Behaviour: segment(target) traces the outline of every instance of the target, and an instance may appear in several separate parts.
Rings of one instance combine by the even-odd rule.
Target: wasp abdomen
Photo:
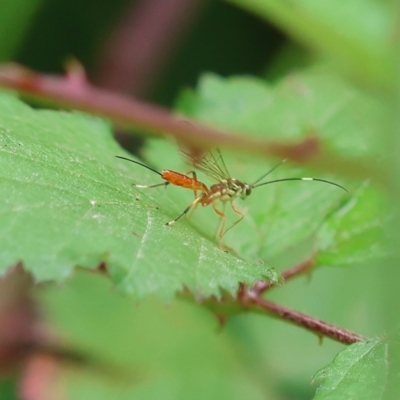
[[[196,179],[196,177],[190,177],[184,174],[183,174],[169,170],[162,170],[161,173],[162,178],[167,181],[174,185],[193,190],[197,191],[208,192],[206,185]]]

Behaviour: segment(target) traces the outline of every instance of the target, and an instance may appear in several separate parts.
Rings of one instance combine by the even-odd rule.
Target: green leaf
[[[316,400],[345,399],[361,399],[381,400],[385,399],[390,400],[398,397],[400,386],[398,377],[400,372],[400,344],[398,338],[394,339],[374,340],[353,344],[337,355],[331,365],[319,371],[313,378],[317,380],[322,379],[323,381],[314,398]]]
[[[350,71],[355,78],[363,80],[367,85],[384,90],[391,89],[391,73],[392,67],[390,59],[392,52],[390,45],[392,32],[395,23],[394,16],[397,10],[391,8],[388,2],[373,0],[355,0],[351,2],[346,1],[328,0],[321,2],[306,0],[300,0],[295,2],[284,0],[228,0],[233,3],[241,6],[274,23],[294,37],[297,41],[301,41],[310,47],[329,57],[331,61]]]
[[[11,265],[19,261],[39,280],[62,280],[71,275],[75,266],[94,268],[104,261],[113,282],[121,289],[140,298],[152,292],[169,299],[177,291],[187,287],[200,296],[218,295],[225,290],[233,294],[241,281],[251,283],[260,278],[277,279],[276,273],[266,266],[244,261],[221,250],[215,242],[201,236],[185,221],[168,228],[164,224],[177,215],[170,210],[175,205],[166,195],[150,191],[145,193],[134,188],[131,183],[157,178],[144,168],[134,168],[113,156],[125,154],[112,138],[109,126],[102,120],[77,113],[33,110],[10,95],[0,94],[0,190],[3,206],[0,217],[2,250],[0,254],[0,267],[3,272]]]

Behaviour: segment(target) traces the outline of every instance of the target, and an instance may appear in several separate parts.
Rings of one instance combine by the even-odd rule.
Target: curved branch
[[[367,339],[360,335],[327,323],[318,319],[283,306],[266,300],[260,297],[248,295],[250,292],[246,292],[240,296],[240,303],[246,308],[252,308],[253,310],[265,312],[296,325],[304,328],[318,335],[320,338],[327,337],[344,344],[350,344],[365,340]]]

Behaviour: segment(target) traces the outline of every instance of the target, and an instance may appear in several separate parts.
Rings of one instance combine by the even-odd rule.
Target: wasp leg
[[[191,174],[192,175],[192,179],[197,182],[198,182],[197,177],[197,175],[195,171],[190,171],[183,174],[187,176]],[[197,190],[193,190],[195,198],[196,200],[197,196]]]
[[[228,228],[224,231],[222,236],[224,235],[235,226],[239,223],[241,222],[244,217],[244,214],[239,210],[234,207],[233,203],[231,203],[232,210],[237,214],[240,215],[240,218],[236,221]]]
[[[178,217],[171,221],[167,223],[166,222],[166,226],[169,226],[173,224],[177,221],[183,216],[187,214],[192,208],[197,206],[198,204],[203,198],[205,194],[203,193],[202,193],[197,197],[196,197],[194,201],[191,203],[189,205]]]
[[[198,204],[198,202],[196,202],[196,204],[192,206],[190,204],[189,207],[190,207],[189,210],[186,210],[182,213],[184,214],[186,219],[189,219],[196,208]],[[189,171],[183,174],[186,176],[192,175],[192,179],[197,182],[197,175],[195,171]],[[198,191],[193,189],[195,201],[197,199],[198,195],[197,196]],[[175,222],[175,219],[167,224],[168,226]],[[176,220],[180,218],[183,215],[180,215]],[[190,210],[190,215],[189,213]]]
[[[161,183],[152,185],[145,185],[133,184],[135,187],[140,188],[153,188],[162,186],[166,186],[170,184],[170,182],[165,182]]]
[[[197,177],[197,175],[195,171],[190,171],[183,174],[187,176],[191,174],[194,181],[198,182]],[[191,208],[191,210],[190,214],[188,213],[186,213],[186,218],[188,219],[190,218],[192,214],[195,210],[198,204],[197,202],[195,206]],[[198,191],[193,189],[195,200],[198,196],[197,194],[198,192]]]
[[[217,207],[213,204],[212,203],[213,207],[214,210],[220,218],[220,221],[217,228],[216,235],[217,238],[221,248],[223,247],[222,244],[222,239],[224,232],[226,221],[226,216],[224,212],[225,210],[225,203],[223,203],[223,209],[222,211],[216,208]]]

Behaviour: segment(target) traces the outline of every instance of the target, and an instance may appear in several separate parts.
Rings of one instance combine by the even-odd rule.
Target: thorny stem
[[[247,288],[242,283],[236,297],[226,297],[221,300],[211,297],[202,303],[215,314],[222,325],[227,321],[230,316],[236,315],[245,312],[254,312],[264,315],[269,315],[288,322],[299,327],[301,327],[315,334],[321,339],[327,337],[343,344],[350,344],[361,341],[366,340],[363,336],[325,322],[311,316],[264,299],[261,295],[256,293],[251,289]],[[191,297],[190,292],[186,291],[185,296]]]
[[[238,297],[238,299],[245,309],[250,308],[266,312],[285,320],[295,325],[300,326],[316,334],[320,337],[328,337],[344,344],[350,344],[361,341],[366,340],[365,338],[359,335],[335,326],[310,316],[269,301],[257,296],[252,295],[251,292],[244,290]]]
[[[321,338],[325,336],[344,344],[351,344],[366,339],[362,336],[335,326],[310,316],[269,301],[263,298],[262,294],[274,286],[265,281],[259,281],[252,287],[248,289],[245,285],[241,285],[237,296],[237,300],[244,309],[251,309],[260,312],[266,312],[295,325],[300,326],[315,333]],[[282,272],[282,276],[285,281],[297,276],[308,271],[314,264],[316,254],[315,251],[312,255],[302,262]]]
[[[325,322],[313,317],[267,300],[262,297],[264,292],[275,286],[265,281],[260,281],[248,289],[243,283],[240,286],[236,297],[225,297],[222,301],[218,301],[214,298],[208,300],[204,303],[217,315],[221,323],[225,323],[228,317],[245,311],[252,311],[264,314],[269,314],[303,328],[307,329],[321,338],[327,337],[344,344],[350,344],[367,339],[362,336]],[[287,280],[297,276],[302,273],[307,272],[314,264],[316,253],[313,253],[311,256],[302,262],[282,272],[283,279]]]
[[[39,74],[14,64],[0,65],[0,86],[17,90],[31,96],[57,104],[105,116],[120,126],[143,130],[159,134],[168,134],[172,136],[178,141],[195,147],[206,148],[222,146],[235,150],[246,151],[258,154],[271,156],[282,159],[286,158],[299,163],[306,163],[310,166],[324,171],[361,179],[368,177],[373,178],[384,187],[389,187],[387,175],[378,167],[363,159],[347,158],[326,150],[315,135],[310,136],[299,143],[291,144],[269,140],[252,138],[248,136],[229,133],[193,122],[192,124],[184,123],[181,118],[162,108],[107,91],[96,88],[83,79],[74,79],[74,69],[68,71],[66,78]]]

